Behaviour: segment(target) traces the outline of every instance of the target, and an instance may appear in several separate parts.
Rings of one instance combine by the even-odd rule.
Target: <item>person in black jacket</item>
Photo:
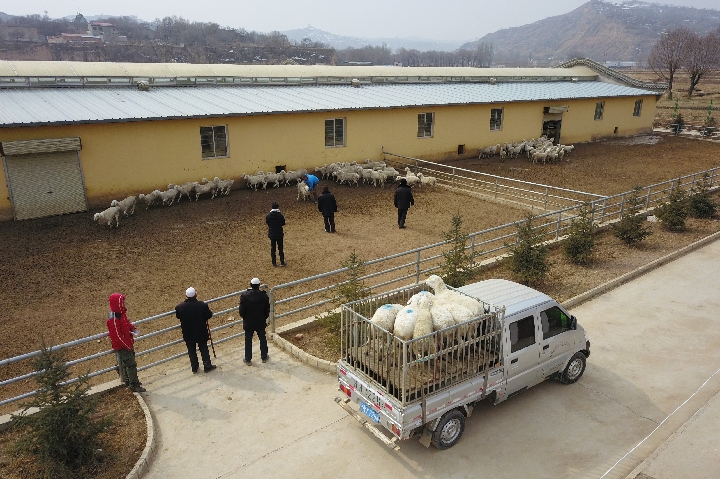
[[[400,184],[396,190],[394,198],[394,205],[398,210],[398,225],[400,229],[405,228],[405,222],[408,210],[411,205],[414,205],[414,199],[412,193],[411,188],[407,183],[406,179],[401,179]]]
[[[279,253],[280,259],[280,266],[284,267],[286,266],[284,254],[283,243],[284,234],[283,227],[285,224],[285,219],[281,212],[280,212],[278,203],[273,202],[270,208],[272,208],[266,217],[266,223],[268,226],[268,236],[271,241],[271,258],[273,267],[277,267],[276,260],[276,246]]]
[[[198,300],[196,291],[192,286],[186,289],[186,300],[175,307],[176,316],[180,321],[183,338],[186,344],[193,374],[197,373],[199,366],[196,350],[196,345],[200,351],[205,372],[207,373],[217,368],[211,362],[207,344],[209,337],[209,326],[207,322],[213,315],[208,305],[204,302]]]
[[[267,292],[259,289],[260,281],[258,278],[253,278],[250,283],[250,288],[241,294],[239,306],[239,313],[243,320],[243,328],[245,332],[245,356],[243,361],[246,365],[251,366],[252,354],[252,343],[253,333],[256,332],[258,336],[260,344],[261,359],[264,364],[269,360],[268,348],[265,330],[270,311],[270,304]]]
[[[325,227],[325,232],[331,233],[335,233],[334,213],[337,212],[337,204],[334,195],[330,192],[328,186],[324,187],[322,192],[318,199],[318,209],[323,215]]]

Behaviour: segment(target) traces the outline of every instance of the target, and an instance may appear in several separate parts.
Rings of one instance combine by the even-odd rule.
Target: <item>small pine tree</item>
[[[472,273],[473,259],[470,254],[466,252],[466,243],[468,236],[462,229],[462,218],[460,214],[456,212],[451,219],[451,230],[443,232],[443,236],[448,243],[450,248],[443,255],[445,262],[441,269],[440,275],[446,284],[455,287],[460,287],[465,285],[466,281],[472,277]]]
[[[536,217],[529,212],[524,221],[517,223],[517,240],[515,244],[509,246],[510,252],[508,259],[510,269],[518,281],[526,285],[533,285],[541,282],[549,272],[548,249],[543,243],[546,232],[545,228],[537,228],[532,224]]]
[[[652,231],[644,225],[645,219],[638,214],[642,208],[642,203],[639,195],[641,188],[637,185],[626,199],[624,209],[620,219],[613,227],[614,234],[628,246],[637,246],[645,239],[652,234]]]
[[[696,183],[696,187],[692,190],[692,194],[689,199],[688,206],[688,211],[691,216],[697,218],[711,218],[716,214],[717,206],[708,193],[709,185],[709,175],[705,173],[701,181]]]
[[[688,214],[688,204],[686,192],[679,188],[675,188],[668,196],[665,201],[657,208],[655,214],[664,228],[670,231],[680,232],[686,230],[686,221]]]
[[[26,454],[36,457],[39,467],[43,470],[45,477],[60,478],[74,478],[80,476],[79,472],[83,467],[93,464],[99,459],[96,452],[99,448],[99,435],[111,423],[109,418],[98,420],[94,417],[98,400],[87,395],[90,388],[87,376],[81,376],[77,382],[72,385],[63,384],[70,376],[63,354],[43,345],[40,356],[33,362],[33,367],[39,374],[34,377],[40,390],[18,415],[13,415],[13,427],[25,428],[25,433],[12,447],[12,452],[16,455]],[[28,414],[30,408],[39,408],[35,414]]]
[[[356,301],[369,296],[370,292],[361,278],[365,275],[365,264],[364,260],[358,257],[354,249],[345,261],[341,262],[341,266],[347,269],[346,276],[346,280],[334,286],[332,290],[332,304],[337,307],[345,303]],[[328,330],[337,333],[331,336],[330,344],[328,345],[340,351],[340,338],[341,314],[338,310],[334,312],[330,312],[318,317],[318,323]]]
[[[581,265],[585,265],[591,262],[593,253],[595,248],[594,235],[596,226],[592,219],[592,208],[586,203],[578,210],[578,217],[572,220],[569,230],[568,236],[565,240],[563,247],[566,254],[573,263]]]

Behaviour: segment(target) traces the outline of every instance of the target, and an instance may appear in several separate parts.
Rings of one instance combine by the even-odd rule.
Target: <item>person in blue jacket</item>
[[[306,174],[301,177],[303,181],[309,188],[309,190],[312,195],[314,200],[317,201],[318,197],[317,196],[317,191],[314,187],[319,183],[319,179],[315,176],[311,174]]]

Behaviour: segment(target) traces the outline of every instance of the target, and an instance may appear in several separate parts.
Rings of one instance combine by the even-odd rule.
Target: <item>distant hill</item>
[[[471,49],[481,42],[493,43],[495,63],[508,63],[513,65],[550,64],[576,57],[586,57],[599,62],[610,61],[645,61],[661,32],[684,26],[702,35],[720,26],[720,10],[701,9],[654,4],[636,1],[612,2],[592,0],[567,14],[547,18],[531,24],[502,30],[486,35],[478,40],[464,44],[462,48]]]
[[[8,20],[13,17],[12,16],[4,13],[5,12],[0,12],[0,20],[4,21],[6,20]]]
[[[309,26],[307,28],[290,30],[280,32],[287,36],[289,40],[299,42],[306,38],[314,42],[320,42],[336,49],[344,49],[349,47],[358,48],[364,47],[368,45],[375,46],[381,46],[384,42],[390,50],[395,51],[402,47],[408,49],[415,49],[421,51],[454,51],[460,47],[460,43],[434,41],[415,37],[407,38],[361,38],[337,35]]]

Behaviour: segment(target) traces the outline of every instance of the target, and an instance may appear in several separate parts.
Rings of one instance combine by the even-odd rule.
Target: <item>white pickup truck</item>
[[[577,381],[583,374],[590,351],[590,343],[583,328],[552,298],[531,288],[507,280],[491,279],[455,289],[483,303],[485,314],[464,323],[404,342],[369,320],[377,308],[388,303],[405,304],[412,295],[428,288],[422,283],[343,305],[341,325],[341,358],[338,363],[339,389],[346,397],[336,397],[335,401],[389,447],[397,448],[397,441],[420,435],[420,442],[428,448],[431,443],[441,450],[455,445],[464,431],[465,419],[471,415],[475,403],[489,397],[497,404],[548,378],[556,378],[567,384]],[[390,432],[391,437],[379,430],[379,424]]]

